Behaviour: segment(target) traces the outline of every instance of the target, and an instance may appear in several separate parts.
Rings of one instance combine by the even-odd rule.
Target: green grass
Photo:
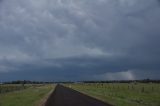
[[[24,90],[21,90],[7,93],[1,94],[0,95],[0,106],[36,106],[38,105],[38,101],[39,103],[42,99],[43,98],[52,90],[53,90],[53,86],[49,85],[44,85],[46,86],[32,87],[28,88]]]
[[[115,84],[73,84],[68,86],[70,86],[74,89],[91,96],[106,102],[112,104],[116,106],[160,106],[160,84],[143,84],[139,83],[135,84],[121,84],[117,83]]]
[[[28,88],[30,86],[28,85],[23,86],[22,84],[6,84],[4,85],[0,85],[0,95],[2,93],[13,92],[11,91],[16,91]]]

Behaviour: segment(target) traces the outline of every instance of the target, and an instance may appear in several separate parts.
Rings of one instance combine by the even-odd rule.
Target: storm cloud
[[[83,0],[29,0],[25,1],[19,0],[0,0],[0,80],[4,81],[11,80],[25,79],[32,80],[48,80],[46,81],[57,80],[96,80],[135,79],[142,79],[147,78],[158,79],[160,74],[160,30],[160,0]]]

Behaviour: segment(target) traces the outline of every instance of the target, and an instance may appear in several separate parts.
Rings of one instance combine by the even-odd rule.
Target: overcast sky
[[[61,81],[94,80],[126,80],[143,79],[147,78],[156,79],[160,79],[160,0],[0,0],[0,81],[22,80]]]

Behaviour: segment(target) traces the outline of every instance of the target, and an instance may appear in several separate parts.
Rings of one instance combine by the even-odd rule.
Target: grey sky
[[[159,49],[160,41],[160,0],[25,0],[0,0],[0,80],[15,80],[19,79],[40,80],[103,80],[126,79],[136,79],[153,78],[158,79],[160,74],[160,47]]]

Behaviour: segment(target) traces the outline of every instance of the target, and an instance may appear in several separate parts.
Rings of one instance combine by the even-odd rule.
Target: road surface
[[[61,85],[57,85],[54,92],[51,95],[48,99],[45,105],[46,106],[113,106],[111,105],[110,105],[94,98],[88,96],[74,90],[63,86]]]

